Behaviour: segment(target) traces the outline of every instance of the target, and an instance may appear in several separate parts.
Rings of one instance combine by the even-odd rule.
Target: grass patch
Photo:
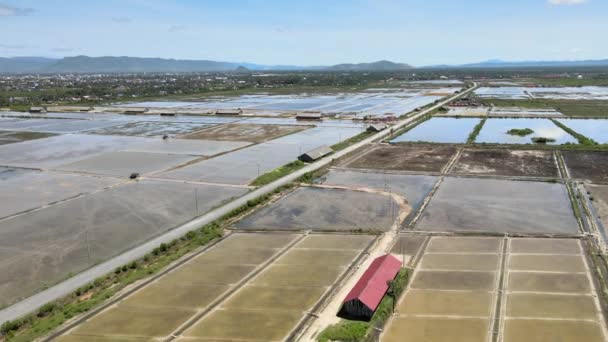
[[[384,326],[393,313],[397,302],[399,298],[405,289],[409,278],[409,269],[403,268],[397,275],[394,280],[390,282],[389,289],[376,310],[371,320],[367,322],[344,320],[336,324],[325,328],[319,335],[317,339],[320,342],[340,341],[341,342],[364,342],[374,340],[376,331],[375,328],[380,328]]]
[[[487,118],[483,118],[474,128],[472,132],[469,135],[467,139],[467,144],[473,144],[476,139],[484,125],[487,120]]]
[[[570,128],[558,121],[554,119],[551,119],[552,122],[559,127],[577,139],[581,145],[589,146],[598,145],[598,143],[591,139],[583,135],[576,132]]]
[[[373,132],[370,132],[366,131],[343,141],[339,143],[332,145],[331,147],[334,151],[335,152],[342,150],[348,147],[366,139],[377,133]]]
[[[272,192],[249,201],[244,205],[235,209],[221,218],[187,234],[169,243],[164,243],[142,258],[117,268],[113,272],[97,279],[62,298],[44,305],[35,312],[15,320],[5,322],[0,328],[0,342],[3,337],[6,341],[17,342],[32,341],[50,333],[75,316],[92,310],[101,306],[128,286],[155,275],[174,262],[188,254],[197,250],[222,236],[225,228],[235,218],[265,203],[277,194],[292,188],[295,185],[291,183],[276,189]]]
[[[505,133],[512,135],[523,137],[534,133],[533,129],[525,128],[523,129],[511,129]]]
[[[252,181],[250,185],[255,186],[261,186],[269,184],[281,178],[306,166],[305,162],[298,160],[289,163],[266,173],[258,177]]]

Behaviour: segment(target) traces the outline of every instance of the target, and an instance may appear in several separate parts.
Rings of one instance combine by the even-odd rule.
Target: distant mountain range
[[[602,60],[591,60],[569,61],[522,61],[514,62],[499,60],[492,60],[476,63],[457,65],[438,65],[423,67],[426,68],[516,68],[539,67],[587,67],[608,66],[608,59]]]
[[[379,71],[412,69],[412,67],[406,64],[395,63],[388,61],[380,61],[372,63],[350,64],[343,64],[332,66],[321,66],[307,67],[284,65],[263,65],[248,63],[238,63],[203,60],[183,60],[152,58],[124,57],[98,57],[77,56],[58,59],[35,57],[0,58],[0,73],[131,73],[154,72],[227,72],[234,71],[238,72],[272,70],[321,70],[344,71]]]
[[[0,58],[0,73],[12,73],[16,74],[31,73],[126,73],[161,72],[238,72],[282,70],[291,71],[299,70],[354,71],[396,71],[414,69],[411,65],[383,60],[371,63],[341,64],[330,66],[316,66],[308,67],[289,65],[264,65],[248,63],[239,63],[203,60],[184,60],[153,58],[125,57],[98,57],[76,56],[58,59],[38,57],[26,57]],[[563,61],[531,61],[513,62],[498,60],[493,60],[477,63],[458,65],[438,65],[422,67],[422,69],[459,68],[514,68],[537,67],[588,67],[595,66],[608,67],[608,59],[606,60]]]

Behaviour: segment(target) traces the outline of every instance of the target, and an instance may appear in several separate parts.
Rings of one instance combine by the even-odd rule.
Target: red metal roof
[[[354,287],[344,299],[344,303],[356,299],[360,301],[374,312],[388,290],[388,282],[394,279],[400,270],[401,266],[401,262],[395,257],[389,254],[377,258],[373,261]]]

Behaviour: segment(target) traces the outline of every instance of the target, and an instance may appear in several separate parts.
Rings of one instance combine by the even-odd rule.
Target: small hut
[[[334,153],[333,152],[332,148],[326,145],[320,147],[313,150],[307,152],[299,156],[298,159],[304,162],[309,162],[307,163],[313,162],[322,158],[332,153]]]

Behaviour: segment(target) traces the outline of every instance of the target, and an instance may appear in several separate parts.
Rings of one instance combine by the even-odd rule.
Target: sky
[[[389,60],[419,66],[442,64],[460,64],[495,59],[512,61],[608,59],[607,31],[608,0],[303,0],[10,0],[0,0],[0,57],[29,56],[59,57],[76,55],[153,57],[259,63],[270,65],[325,65]]]

